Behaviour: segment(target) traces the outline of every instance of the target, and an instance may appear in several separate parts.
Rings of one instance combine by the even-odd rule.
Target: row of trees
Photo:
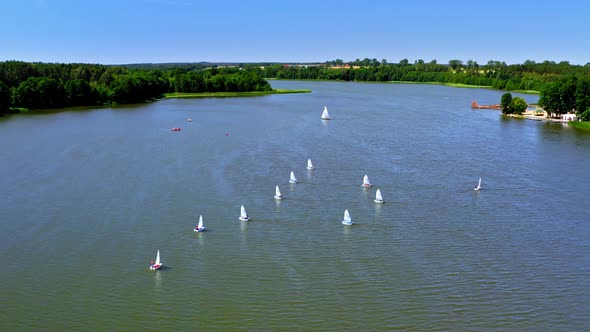
[[[542,91],[548,83],[558,81],[564,77],[571,76],[581,77],[590,75],[590,63],[584,66],[572,65],[565,61],[558,63],[547,61],[540,63],[528,60],[523,64],[508,65],[504,62],[490,60],[486,65],[479,65],[476,61],[470,60],[465,63],[460,60],[450,60],[448,64],[440,64],[435,60],[428,62],[417,60],[412,64],[407,59],[403,59],[398,63],[389,63],[385,60],[380,61],[366,58],[362,60],[357,60],[345,63],[339,59],[329,61],[322,65],[310,66],[286,66],[275,64],[260,69],[260,74],[267,78],[288,79],[319,79],[353,81],[400,81],[454,83],[488,86],[503,90],[529,90]]]
[[[0,115],[9,112],[12,107],[19,107],[31,109],[56,108],[70,106],[99,105],[109,103],[135,103],[157,98],[168,92],[219,92],[268,91],[272,89],[269,83],[257,72],[235,68],[204,68],[142,69],[133,69],[117,66],[109,66],[90,64],[65,64],[31,63],[16,61],[0,62]]]
[[[539,101],[539,105],[543,107],[547,112],[561,114],[573,112],[577,114],[583,121],[590,121],[590,76],[579,78],[576,76],[570,76],[548,84],[543,88]]]

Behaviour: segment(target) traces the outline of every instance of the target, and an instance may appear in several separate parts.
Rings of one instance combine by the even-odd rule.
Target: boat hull
[[[298,183],[296,182],[298,181],[294,181],[290,180],[289,183],[294,184]]]
[[[239,216],[239,220],[242,221],[248,221],[251,219],[248,217],[244,217],[246,218],[240,217]]]
[[[203,232],[205,231],[205,227],[201,227],[203,228],[196,228],[195,227],[194,232]]]
[[[281,200],[282,198],[282,196],[276,196],[275,194],[274,198],[278,200]]]
[[[154,271],[157,270],[161,269],[162,265],[163,264],[160,264],[156,265],[150,265],[150,270]]]
[[[374,202],[379,204],[383,204],[385,202],[382,200],[374,200]]]
[[[350,226],[354,224],[353,223],[352,221],[347,221],[343,220],[342,223],[344,225]]]
[[[367,188],[372,187],[372,185],[370,184],[363,184],[360,186]]]

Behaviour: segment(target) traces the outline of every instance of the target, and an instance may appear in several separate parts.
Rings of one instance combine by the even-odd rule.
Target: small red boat
[[[177,127],[175,127],[170,130],[172,131],[181,131],[181,128]]]

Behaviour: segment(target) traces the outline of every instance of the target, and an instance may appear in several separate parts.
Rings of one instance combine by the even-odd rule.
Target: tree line
[[[460,60],[451,60],[446,64],[440,64],[435,60],[428,62],[417,60],[412,64],[405,58],[397,63],[388,63],[385,59],[381,60],[366,58],[362,60],[358,59],[346,63],[340,59],[329,61],[319,66],[288,66],[275,64],[259,69],[260,74],[266,78],[287,79],[318,79],[352,81],[397,81],[450,83],[493,87],[497,89],[510,91],[525,90],[540,92],[539,104],[549,112],[559,114],[575,111],[585,121],[590,121],[590,63],[583,65],[572,65],[566,61],[559,62],[547,61],[540,63],[528,60],[521,64],[508,65],[504,62],[490,60],[484,65],[479,65],[476,61],[470,60],[465,63]],[[502,108],[505,113],[520,113],[526,109],[526,104],[522,98],[517,97],[508,101]]]
[[[0,115],[11,112],[13,108],[35,109],[98,105],[113,103],[137,103],[157,98],[168,92],[222,92],[267,91],[272,90],[271,86],[259,73],[238,68],[208,68],[199,66],[192,68],[171,68],[162,69],[158,67],[151,69],[131,68],[93,64],[72,64],[32,63],[17,61],[0,62]]]
[[[583,66],[570,64],[566,61],[557,63],[550,61],[539,63],[529,60],[522,64],[508,65],[504,62],[490,60],[484,65],[479,65],[476,61],[470,60],[465,63],[460,60],[451,60],[446,64],[441,64],[434,60],[427,62],[420,60],[410,63],[407,59],[403,59],[396,63],[388,63],[385,59],[381,60],[364,58],[364,60],[357,59],[346,63],[339,59],[313,66],[287,66],[274,64],[260,69],[260,74],[267,78],[286,79],[317,79],[351,81],[397,81],[450,83],[487,86],[502,90],[527,90],[542,91],[547,84],[568,76],[576,76],[581,77],[590,75],[590,63]]]

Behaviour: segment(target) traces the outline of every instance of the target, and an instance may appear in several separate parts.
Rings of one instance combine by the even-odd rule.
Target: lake
[[[590,329],[590,220],[585,202],[590,195],[590,134],[561,124],[504,118],[495,110],[471,110],[472,99],[481,104],[498,103],[503,91],[466,89],[432,85],[334,82],[270,81],[274,88],[314,90],[310,93],[243,98],[171,99],[142,105],[35,113],[0,118],[0,246],[2,261],[0,328],[4,331],[48,331],[341,330],[487,330],[580,331]],[[164,269],[153,272],[147,268],[160,249]],[[194,234],[193,230],[201,213],[208,231]],[[348,209],[356,225],[342,226],[343,210]],[[253,220],[249,222],[238,221],[241,204]],[[333,121],[319,120],[324,106],[328,107]],[[372,202],[379,187],[386,202],[382,205]],[[281,202],[272,198],[277,184],[285,197]],[[374,187],[360,187],[365,173]],[[287,183],[292,170],[300,183]],[[529,102],[536,102],[539,96],[521,95]],[[472,190],[481,176],[483,190]],[[309,157],[316,169],[305,169]]]

